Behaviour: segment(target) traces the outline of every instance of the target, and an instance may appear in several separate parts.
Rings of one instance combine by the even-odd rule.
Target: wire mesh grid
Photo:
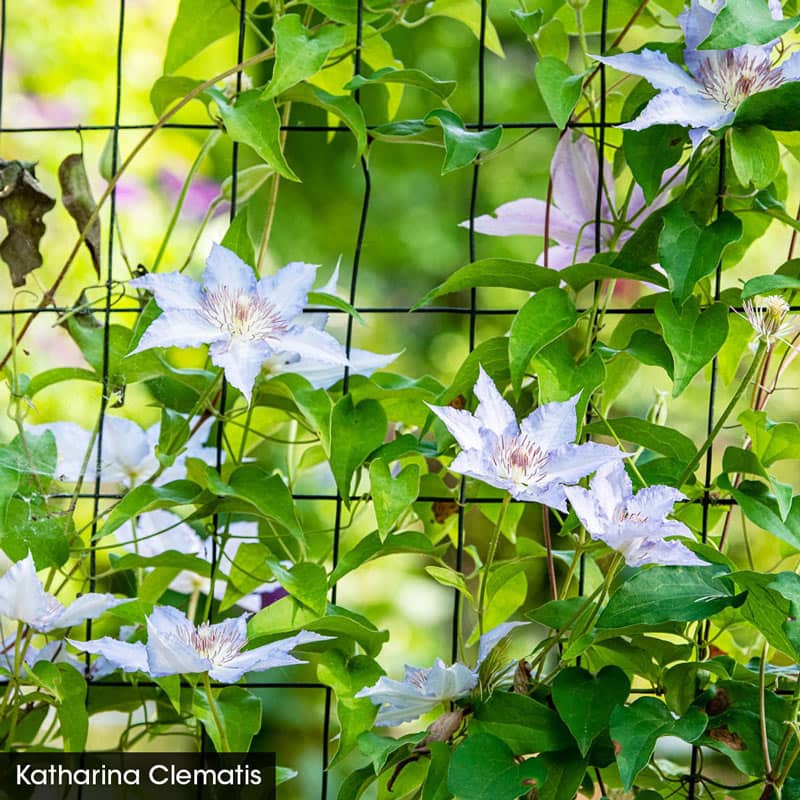
[[[113,294],[114,235],[116,210],[116,187],[109,196],[109,236],[102,311],[105,330],[103,341],[102,395],[100,400],[96,470],[93,491],[61,495],[94,501],[93,537],[97,530],[97,517],[102,499],[119,499],[123,495],[102,490],[103,419],[109,404],[109,326],[112,316],[138,314],[138,308],[116,307]],[[465,123],[466,128],[479,131],[501,124],[504,129],[535,130],[556,128],[555,123],[543,121],[511,121],[499,123],[486,120],[486,38],[489,0],[480,0],[480,26],[476,51],[477,67],[477,119]],[[405,306],[358,306],[358,278],[371,195],[371,177],[367,159],[360,157],[363,187],[348,294],[350,304],[364,315],[406,314],[412,310]],[[315,681],[244,681],[242,687],[256,689],[297,689],[318,692],[324,699],[320,768],[322,800],[330,797],[328,765],[333,724],[332,688]],[[118,163],[120,131],[151,130],[152,124],[121,124],[126,0],[119,0],[116,45],[116,76],[113,124],[78,125],[77,131],[109,131],[114,164]],[[518,312],[518,308],[480,308],[478,290],[472,288],[467,306],[430,306],[418,309],[414,313],[460,315],[468,318],[468,351],[476,349],[477,321],[482,316],[510,316]],[[3,82],[6,53],[7,0],[0,0],[0,133],[76,132],[76,125],[50,126],[4,126]],[[604,150],[606,129],[620,122],[607,120],[605,66],[599,64],[591,78],[599,80],[599,118],[590,122],[571,121],[568,128],[581,128],[592,134],[600,154]],[[454,555],[455,570],[462,571],[466,544],[465,513],[471,503],[500,503],[500,499],[469,496],[466,479],[462,477],[458,487],[457,544]],[[293,494],[293,499],[333,502],[332,567],[338,564],[342,526],[343,499],[340,493]],[[470,263],[477,259],[475,222],[481,176],[480,156],[473,167],[469,193],[468,254]],[[733,500],[721,500],[711,495],[713,450],[710,446],[705,456],[701,538],[706,543],[709,531],[709,508],[715,504],[733,505]],[[600,54],[614,47],[634,24],[648,0],[641,2],[616,39],[607,48],[609,0],[602,0]],[[40,307],[1,307],[0,314],[30,319],[39,314],[61,314],[72,309],[51,303]],[[458,659],[459,627],[464,623],[460,592],[454,590],[451,629],[451,660]],[[710,433],[714,425],[718,375],[716,356],[711,364],[705,429]],[[701,750],[693,745],[690,773],[686,778],[689,799],[695,798],[702,768]],[[283,124],[281,131],[322,135],[347,130],[344,126]],[[363,0],[357,0],[354,75],[360,75],[364,7]],[[236,215],[239,144],[232,143],[230,220]],[[239,4],[239,30],[236,43],[237,64],[243,61],[245,45],[246,0]],[[600,219],[604,188],[603,159],[598,157],[596,196],[596,217]],[[214,124],[165,123],[163,129],[214,130]],[[707,658],[708,624],[698,631],[697,646],[699,659]],[[605,312],[612,315],[653,314],[652,308],[610,308]],[[217,425],[216,468],[220,469],[223,457],[223,425]],[[219,520],[215,515],[213,525],[212,575],[219,559],[216,544]],[[718,214],[722,212],[725,158],[720,158]],[[134,688],[128,681],[103,679],[98,685],[108,688]],[[347,317],[345,347],[349,356],[353,340],[353,317]],[[89,590],[94,591],[96,579],[95,549],[91,551]],[[718,302],[721,291],[721,263],[715,270],[714,299]],[[225,411],[226,393],[224,380],[216,401],[218,410]],[[450,501],[452,496],[419,496],[420,502]],[[601,252],[601,225],[595,225],[595,252]],[[579,573],[579,592],[583,594],[585,571],[581,562]],[[346,367],[343,374],[343,392],[349,391],[349,375]],[[649,694],[658,690],[634,689],[634,694]],[[330,591],[331,601],[336,602],[337,588],[335,584]],[[91,638],[92,620],[86,623],[87,638]],[[152,682],[140,681],[138,687],[155,686]],[[241,72],[237,72],[237,88],[241,88]],[[330,313],[345,313],[338,309],[330,309]],[[204,735],[203,747],[210,746]],[[213,607],[209,603],[209,622]]]

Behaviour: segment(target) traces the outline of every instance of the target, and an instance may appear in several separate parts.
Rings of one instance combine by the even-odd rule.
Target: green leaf
[[[738,126],[760,124],[773,131],[794,131],[800,129],[800,82],[788,82],[776,88],[755,94],[745,99],[738,108],[734,120],[734,125]]]
[[[100,539],[114,532],[132,518],[148,511],[189,504],[193,503],[200,495],[203,489],[195,483],[187,480],[176,480],[158,487],[148,484],[142,484],[129,491],[108,515],[96,538]]]
[[[780,168],[780,153],[778,144],[772,132],[760,125],[736,127],[730,131],[731,159],[737,178],[744,188],[752,185],[756,189],[766,188],[773,182]]]
[[[388,466],[382,459],[375,459],[370,465],[369,472],[374,508],[380,534],[385,537],[400,517],[416,499],[419,493],[420,477],[420,470],[418,464],[410,464],[406,466],[398,473],[396,477],[392,477]]]
[[[345,575],[371,560],[398,553],[406,553],[423,554],[433,556],[440,555],[442,551],[447,545],[435,546],[424,534],[414,531],[406,531],[393,534],[383,539],[378,531],[374,531],[362,539],[357,545],[342,553],[336,568],[328,578],[331,585],[339,581]]]
[[[668,295],[661,295],[655,305],[656,317],[662,328],[665,341],[674,361],[674,370],[673,397],[679,396],[687,387],[693,378],[714,356],[724,344],[728,330],[728,310],[724,304],[716,303],[704,311],[700,312],[700,303],[698,297],[690,297],[679,311]]]
[[[567,750],[551,753],[543,753],[538,759],[547,772],[547,777],[542,786],[537,791],[536,800],[564,800],[564,798],[574,798],[580,787],[586,771],[586,761],[574,747]],[[642,800],[641,795],[637,795],[637,800]]]
[[[500,142],[502,135],[502,125],[482,131],[470,131],[466,129],[460,117],[453,112],[445,109],[434,109],[425,116],[423,121],[427,123],[434,118],[441,124],[445,149],[445,157],[442,169],[442,176],[470,164],[480,155],[496,149]]]
[[[273,76],[261,95],[265,99],[270,99],[319,72],[332,50],[343,45],[346,39],[346,29],[337,26],[327,25],[322,26],[317,34],[313,34],[302,24],[301,17],[296,14],[288,14],[279,18],[273,25],[276,52]]]
[[[479,366],[482,366],[498,387],[505,387],[511,379],[508,364],[508,341],[506,337],[494,337],[481,343],[467,357],[459,368],[452,384],[437,399],[437,404],[446,404],[459,395],[471,394],[479,373]]]
[[[644,281],[666,287],[669,281],[663,274],[648,266],[638,266],[634,269],[626,269],[624,264],[616,258],[613,267],[596,261],[573,265],[558,271],[558,276],[577,291],[596,281],[608,278]]]
[[[280,116],[273,100],[261,98],[259,90],[252,90],[241,93],[234,103],[230,103],[221,92],[214,90],[213,95],[227,132],[233,141],[242,143],[251,147],[265,161],[284,177],[295,182],[300,180],[285,160],[280,143]]]
[[[249,206],[245,205],[237,213],[219,244],[238,255],[246,264],[253,264],[255,260],[255,251],[253,243],[248,231],[248,222]],[[265,165],[257,165],[261,168]]]
[[[369,76],[356,75],[342,88],[353,91],[369,85],[379,85],[395,83],[413,86],[423,89],[437,96],[444,101],[453,93],[457,85],[455,81],[446,81],[435,79],[420,69],[398,69],[394,67],[388,66],[377,70]]]
[[[93,371],[75,367],[57,367],[39,373],[33,376],[24,393],[29,397],[33,397],[39,392],[48,387],[65,381],[72,380],[95,381],[97,377]]]
[[[426,736],[425,732],[412,733],[398,738],[380,736],[367,730],[358,737],[358,747],[360,752],[369,758],[376,774],[381,772],[391,757],[400,750],[406,749],[411,745],[416,745]]]
[[[180,0],[177,15],[170,31],[164,65],[164,72],[168,74],[176,70],[215,41],[235,31],[238,27],[239,15],[235,6],[227,0]]]
[[[164,75],[157,79],[150,92],[150,102],[156,116],[160,118],[176,99],[185,97],[200,85],[203,81],[183,76]],[[201,95],[198,99],[208,103],[209,97]]]
[[[514,800],[528,793],[534,785],[541,785],[546,776],[546,771],[535,757],[529,758],[520,763],[515,760],[513,751],[501,740],[489,734],[479,733],[467,738],[453,753],[448,774],[448,789],[460,800]]]
[[[714,272],[726,246],[740,239],[742,234],[742,225],[740,220],[729,212],[725,212],[709,226],[699,227],[685,209],[674,203],[663,211],[664,227],[658,240],[658,260],[668,275],[674,301],[679,305],[685,301],[698,281]]]
[[[63,751],[68,752],[82,752],[85,747],[89,723],[85,700],[87,691],[86,681],[78,671],[68,663],[54,663],[47,661],[38,661],[28,673],[32,680],[55,698],[56,711],[63,740]]]
[[[753,452],[757,455],[762,464],[767,467],[778,461],[788,459],[797,459],[800,455],[800,425],[793,422],[787,422],[775,423],[769,420],[765,412],[748,410],[741,413],[738,419],[751,439]]]
[[[456,20],[466,25],[478,40],[481,36],[482,22],[481,5],[475,0],[434,0],[425,9],[426,17],[445,16]],[[487,18],[484,36],[485,47],[503,59],[504,55],[498,34],[491,20]]]
[[[339,492],[349,508],[351,487],[353,476],[369,454],[382,444],[386,436],[387,418],[382,406],[376,400],[366,399],[355,405],[350,395],[346,395],[336,403],[331,414],[329,458],[330,464]]]
[[[470,732],[490,734],[500,739],[518,756],[534,752],[544,752],[559,751],[572,745],[572,739],[568,730],[555,712],[548,706],[524,695],[498,691],[493,694],[487,702],[475,704],[474,718],[470,725]]]
[[[608,420],[608,426],[602,421],[596,421],[585,426],[584,431],[589,433],[609,435],[609,427],[620,440],[634,443],[676,460],[688,462],[694,457],[696,450],[694,443],[690,438],[675,429],[649,422],[645,420],[631,417],[622,417]]]
[[[543,23],[543,10],[539,8],[529,12],[521,11],[517,9],[511,9],[510,13],[521,30],[529,37],[534,36],[539,30]]]
[[[797,26],[800,21],[800,16],[777,20],[773,19],[767,3],[763,0],[727,0],[726,4],[714,17],[709,34],[698,46],[698,50],[725,50],[747,44],[754,45],[764,45],[782,36]]]
[[[726,576],[727,568],[716,565],[712,566],[660,566],[639,570],[616,590],[597,621],[597,628],[623,628],[635,625],[655,625],[672,621],[685,622],[706,619],[728,607],[740,605],[745,599],[743,595],[737,596],[730,581]]]
[[[450,748],[447,743],[443,742],[432,741],[427,744],[430,754],[431,763],[424,784],[421,800],[451,800],[452,796],[447,787],[447,776],[451,755]]]
[[[732,578],[740,588],[747,591],[747,599],[738,611],[745,620],[749,621],[764,637],[770,645],[796,660],[798,656],[796,645],[787,635],[784,626],[789,619],[792,610],[790,601],[774,588],[775,576],[748,571],[741,571],[730,574]]]
[[[237,753],[248,753],[253,736],[260,731],[262,707],[259,698],[242,687],[236,686],[228,686],[220,690],[214,690],[214,700],[225,733],[232,752]],[[216,724],[204,689],[196,688],[192,696],[192,714],[202,722],[217,751],[222,750],[222,739]]]
[[[553,702],[561,718],[575,738],[582,756],[586,756],[595,738],[608,727],[612,712],[618,705],[624,705],[630,691],[630,680],[622,670],[615,666],[605,666],[594,676],[585,669],[578,667],[570,667],[559,672],[553,684],[552,691]]]
[[[59,181],[62,192],[62,202],[76,224],[79,233],[83,233],[87,226],[90,218],[96,208],[82,154],[70,154],[61,162],[58,172]],[[89,251],[96,275],[100,276],[101,262],[101,230],[99,216],[95,218],[84,235],[84,244]]]
[[[553,287],[543,289],[530,298],[515,316],[511,325],[509,341],[509,364],[512,384],[517,397],[519,395],[524,374],[531,360],[545,347],[574,326],[579,318],[573,301],[563,289]]]
[[[758,295],[764,295],[775,294],[787,290],[791,290],[795,291],[800,289],[800,278],[787,275],[775,274],[769,275],[757,276],[746,281],[742,287],[741,298],[743,301]]]
[[[585,609],[594,609],[595,602],[587,604],[587,599],[582,597],[574,597],[562,600],[552,600],[530,611],[526,612],[525,617],[555,630],[564,630],[567,625],[577,621],[579,613]]]
[[[282,564],[276,560],[268,559],[267,563],[275,578],[288,593],[319,616],[323,616],[327,606],[327,591],[328,585],[327,576],[324,568],[318,564],[307,562],[302,562],[295,564],[289,569],[284,568]]]
[[[584,78],[584,73],[575,75],[567,65],[557,58],[546,56],[539,60],[535,67],[535,80],[550,115],[560,130],[564,129],[580,97]]]
[[[328,768],[333,766],[354,750],[362,733],[371,727],[378,710],[369,697],[358,698],[354,697],[364,686],[373,686],[384,673],[380,666],[373,659],[363,655],[349,656],[337,649],[330,649],[320,656],[317,671],[318,679],[323,683],[333,688],[336,698],[336,711],[340,728],[337,751]]]
[[[688,742],[693,742],[703,734],[708,717],[697,708],[692,708],[682,718],[675,720],[666,705],[661,701],[652,697],[641,697],[629,706],[616,708],[611,717],[611,737],[618,751],[616,758],[624,788],[630,790],[636,777],[649,761],[658,739],[662,736],[676,736]]]
[[[284,94],[284,99],[296,102],[300,102],[316,106],[337,117],[350,129],[356,140],[356,153],[361,156],[366,150],[368,143],[366,125],[363,112],[360,106],[351,96],[331,94],[318,87],[307,84],[301,84],[293,88]]]
[[[485,259],[470,263],[458,269],[441,284],[429,292],[413,306],[412,311],[427,305],[437,297],[466,289],[481,287],[492,287],[517,289],[528,292],[535,292],[548,287],[556,287],[559,282],[559,275],[552,270],[531,263],[506,259]]]
[[[658,125],[639,131],[627,130],[623,131],[623,149],[626,161],[636,181],[642,188],[646,201],[649,205],[659,193],[664,171],[680,162],[687,136],[684,128],[676,125]]]
[[[462,574],[448,567],[434,566],[426,566],[425,571],[440,584],[455,589],[472,602],[473,598],[471,593]]]

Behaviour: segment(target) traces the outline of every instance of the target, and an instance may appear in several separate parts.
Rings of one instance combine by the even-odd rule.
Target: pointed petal
[[[642,538],[637,540],[625,550],[625,561],[630,566],[637,567],[649,564],[654,564],[664,566],[706,566],[707,562],[701,559],[680,542],[657,539]]]
[[[220,342],[211,346],[209,352],[213,363],[224,370],[225,376],[229,383],[240,391],[249,406],[255,381],[261,370],[263,363],[269,358],[273,351],[266,342],[259,340],[250,340],[237,337],[233,337],[226,343]]]
[[[577,430],[577,417],[576,408],[580,397],[580,393],[565,401],[553,401],[540,406],[521,422],[520,426],[523,433],[531,439],[544,451],[552,451],[563,445],[574,442]]]
[[[314,265],[301,262],[291,262],[280,270],[275,275],[264,277],[258,282],[257,289],[258,295],[268,300],[277,308],[284,319],[292,319],[301,314],[306,303],[308,294],[312,288],[319,265]]]
[[[492,450],[482,449],[471,449],[460,452],[450,465],[450,470],[458,474],[478,479],[491,486],[513,493],[516,487],[512,481],[499,477],[495,466],[486,454]]]
[[[503,623],[490,630],[480,637],[478,647],[478,658],[476,664],[476,671],[498,643],[510,634],[513,629],[530,624],[529,622],[519,621]]]
[[[214,292],[224,287],[233,292],[238,291],[247,294],[253,294],[256,289],[256,278],[253,269],[234,253],[221,245],[214,243],[206,262],[206,268],[203,275],[203,284],[206,292]]]
[[[91,439],[91,433],[75,423],[67,422],[55,422],[43,424],[26,426],[26,430],[38,435],[46,431],[50,431],[55,439],[57,451],[57,459],[55,473],[55,478],[60,481],[67,482],[76,482],[80,476],[82,467]],[[93,480],[95,472],[96,460],[96,443],[88,460],[84,480]]]
[[[800,81],[800,52],[796,51],[787,59],[778,66],[778,68],[781,72],[785,82]]]
[[[295,327],[286,334],[282,336],[276,344],[276,350],[324,361],[344,366],[348,361],[344,348],[334,337],[327,333],[312,327]]]
[[[595,253],[593,242],[591,247],[580,246],[576,249],[575,245],[558,245],[549,247],[547,257],[547,267],[554,270],[561,270],[574,264],[579,263],[585,263],[591,261]],[[544,249],[536,261],[537,265],[545,266]],[[580,241],[588,241],[587,236],[583,236]]]
[[[482,424],[486,428],[494,433],[499,437],[516,434],[519,430],[514,412],[511,406],[505,401],[492,380],[479,364],[479,376],[474,388],[475,394],[479,401],[475,416]]]
[[[624,129],[641,130],[656,125],[675,124],[696,129],[707,129],[716,130],[725,126],[733,120],[734,112],[726,110],[716,101],[708,97],[691,95],[677,91],[663,91],[650,100],[639,116],[632,121],[619,126]]]
[[[510,236],[517,235],[544,236],[547,219],[547,205],[545,201],[533,198],[521,198],[501,205],[494,211],[494,215],[481,215],[475,219],[475,230],[479,233],[496,236]],[[547,227],[550,238],[560,243],[569,244],[574,242],[580,230],[580,223],[565,214],[552,203]],[[460,227],[469,227],[469,221],[461,222]]]
[[[564,491],[578,518],[593,539],[601,538],[606,529],[608,522],[595,496],[591,491],[579,486],[565,486]]]
[[[662,520],[673,511],[674,504],[679,500],[685,499],[685,494],[672,487],[659,485],[655,485],[640,490],[634,497],[629,500],[627,507],[630,512],[639,514],[644,517]]]
[[[158,461],[155,455],[154,447],[145,431],[137,423],[122,417],[105,416],[103,428],[103,479],[125,482],[130,482],[133,476],[144,479],[150,476],[158,467]]]
[[[271,369],[272,373],[280,373],[289,372],[300,375],[310,382],[314,388],[328,388],[343,378],[344,370],[343,366],[308,358],[301,358],[300,360],[278,366]],[[370,376],[375,370],[383,368],[400,356],[402,352],[386,355],[373,353],[369,351],[353,348],[350,354],[350,375],[359,375]]]
[[[146,647],[141,642],[134,643],[122,642],[107,636],[99,639],[88,641],[79,641],[71,639],[66,640],[79,651],[99,655],[107,661],[106,667],[118,668],[125,672],[140,672],[149,673],[149,667]]]
[[[550,483],[543,486],[531,485],[525,488],[517,487],[513,487],[510,491],[513,497],[519,501],[537,503],[560,511],[566,514],[567,510],[565,488],[559,480],[555,480]]]
[[[478,675],[463,664],[458,662],[447,668],[442,661],[437,658],[433,666],[428,673],[425,683],[424,691],[426,695],[435,698],[440,701],[446,701],[458,699],[470,693],[478,683]]]
[[[626,509],[633,495],[632,483],[621,461],[616,461],[601,465],[591,482],[591,489],[606,519],[610,523],[616,518],[618,509]]]
[[[626,454],[614,447],[593,442],[589,442],[579,445],[565,445],[551,453],[547,468],[548,472],[554,479],[564,483],[573,483],[584,477],[610,461],[625,458]]]
[[[442,421],[461,447],[465,450],[480,449],[483,445],[483,440],[480,433],[481,426],[479,420],[468,411],[463,409],[456,409],[449,406],[437,406],[426,403],[432,412]]]
[[[59,617],[51,624],[40,629],[45,631],[57,628],[68,628],[90,619],[96,619],[108,609],[127,601],[131,598],[118,598],[111,594],[88,593],[81,596],[71,603]]]
[[[336,296],[338,291],[338,286],[341,261],[341,256],[337,261],[333,272],[327,282],[323,286],[318,289],[319,292]]]
[[[0,615],[12,620],[24,622],[32,626],[38,625],[51,613],[60,613],[61,606],[52,595],[48,595],[37,575],[33,559],[29,552],[26,558],[12,565],[0,579]]]
[[[206,320],[200,313],[194,310],[171,310],[165,312],[151,323],[145,331],[136,347],[130,355],[149,349],[157,347],[176,347],[180,348],[197,347],[214,342],[225,336],[225,332],[215,325]]]
[[[660,51],[644,49],[639,53],[624,53],[612,56],[590,56],[596,60],[619,71],[639,76],[645,79],[655,88],[661,90],[674,90],[679,89],[688,94],[698,94],[702,92],[702,86],[688,73],[678,65],[670,61],[666,54]]]
[[[146,647],[150,675],[154,677],[162,677],[174,674],[204,672],[212,667],[211,661],[199,655],[197,651],[176,635],[176,629],[187,628],[193,632],[194,627],[183,614],[172,608],[157,606],[147,620],[148,639]]]
[[[202,301],[202,290],[198,283],[182,273],[175,272],[160,274],[151,274],[129,281],[129,285],[134,288],[143,289],[152,293],[161,311],[168,311],[184,309],[196,309]]]

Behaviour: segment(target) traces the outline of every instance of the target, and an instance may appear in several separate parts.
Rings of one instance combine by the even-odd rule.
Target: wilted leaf
[[[99,217],[95,217],[87,229],[90,219],[96,208],[84,163],[82,154],[71,154],[64,159],[59,168],[59,180],[62,191],[62,201],[65,207],[76,223],[80,234],[85,231],[84,242],[90,253],[95,271],[100,277],[101,259],[100,251],[101,245],[101,230]]]

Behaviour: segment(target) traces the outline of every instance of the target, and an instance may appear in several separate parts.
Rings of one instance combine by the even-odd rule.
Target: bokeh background
[[[468,231],[458,225],[469,217],[473,170],[468,168],[441,176],[442,147],[377,141],[371,146],[368,159],[372,186],[356,298],[367,324],[355,326],[353,345],[381,352],[403,351],[390,371],[417,379],[430,374],[446,387],[469,352],[468,315],[447,310],[467,307],[468,295],[453,295],[434,301],[443,310],[431,313],[369,313],[369,308],[408,307],[470,258]],[[105,188],[98,166],[115,120],[119,5],[111,0],[7,0],[5,5],[0,157],[38,162],[37,177],[48,193],[58,196],[57,167],[66,155],[83,150],[95,197]],[[303,183],[282,182],[266,266],[270,272],[295,259],[321,264],[320,276],[327,277],[341,258],[341,288],[348,288],[365,182],[351,134],[292,130],[288,135],[285,153]],[[392,634],[379,659],[389,674],[399,678],[404,663],[423,665],[450,654],[452,596],[424,573],[422,560],[398,555],[363,567],[340,584],[338,602],[361,612]],[[152,266],[185,176],[213,126],[202,104],[194,103],[173,121],[184,126],[160,130],[121,180],[116,193],[116,226],[112,253],[114,277],[123,282],[137,265]],[[119,146],[123,158],[155,120],[148,93],[159,75],[177,0],[127,0],[124,17]],[[279,763],[300,772],[281,792],[283,797],[316,797],[321,779],[324,691],[316,689],[261,690],[267,723],[260,746],[279,751]],[[466,122],[478,120],[478,40],[468,28],[447,18],[436,18],[415,29],[398,28],[386,34],[397,60],[459,85],[449,102]],[[492,0],[489,12],[501,39],[505,58],[486,52],[486,124],[549,121],[533,77],[536,55],[510,13],[516,1]],[[557,131],[507,128],[500,146],[480,168],[476,212],[480,215],[521,196],[544,197]],[[212,216],[194,250],[188,272],[197,278],[211,243],[222,239],[230,217],[224,200],[209,211],[231,170],[231,143],[223,136],[200,167],[160,267],[175,270],[186,261],[204,216]],[[76,237],[74,223],[60,204],[45,217],[44,266],[29,277],[25,290],[13,290],[6,270],[0,268],[0,295],[4,309],[33,307],[59,271]],[[51,313],[40,314],[16,356],[16,369],[30,375],[55,366],[84,366],[81,354]],[[40,392],[28,412],[29,423],[71,420],[90,427],[99,408],[99,387],[75,382]],[[744,278],[773,271],[787,256],[791,232],[775,225],[725,273],[723,287],[735,287]],[[668,400],[668,421],[699,442],[705,436],[708,378],[702,373],[678,400]],[[615,403],[612,416],[645,416],[668,379],[658,368],[642,366]],[[57,305],[70,306],[83,291],[102,308],[103,290],[83,249],[56,297]],[[503,239],[477,236],[476,256],[535,260],[542,248],[541,239],[522,237]],[[300,511],[320,558],[329,551],[335,503],[301,500]],[[202,79],[235,64],[236,42],[233,36],[220,40],[180,71]],[[658,7],[627,34],[626,47],[678,38],[674,19]],[[130,417],[146,427],[159,419],[158,405],[143,385],[129,386],[124,404],[109,413]],[[797,418],[794,371],[770,403],[770,416],[780,420]],[[477,301],[482,312],[518,308],[526,298],[520,292],[480,290]],[[409,88],[405,91],[396,119],[419,119],[437,104],[433,97]],[[387,122],[384,89],[372,86],[361,93],[368,124]],[[476,342],[507,332],[509,314],[480,313],[476,329]],[[343,551],[375,527],[373,512],[366,506],[343,532]],[[784,555],[777,540],[764,534],[754,542],[756,558],[763,568],[775,567]],[[309,493],[333,488],[328,472],[319,466],[304,472],[295,489]],[[633,84],[631,80],[609,85],[608,120],[618,120],[622,101]],[[543,571],[533,566],[527,574],[529,608],[546,598]],[[294,105],[292,125],[325,125],[324,113],[308,106]],[[795,208],[800,194],[796,161],[787,151],[788,208]],[[647,289],[623,284],[614,297],[614,307],[625,310]],[[478,542],[489,525],[478,512],[466,511],[467,536]],[[113,726],[93,728],[91,747],[114,747]],[[637,4],[613,2],[611,35]],[[590,48],[598,47],[596,1],[586,14]],[[259,424],[274,436],[287,432],[286,423],[265,413]],[[314,672],[302,669],[270,675],[270,680],[314,680]],[[0,315],[2,349],[11,341],[13,315]],[[538,537],[538,514],[525,513],[520,530]],[[739,444],[742,432],[734,424],[721,435],[724,443]],[[15,434],[12,422],[0,416],[0,436],[6,442]],[[258,67],[249,74],[256,86],[268,80],[268,67]],[[733,524],[733,557],[742,552],[738,518]],[[612,162],[620,134],[609,131],[607,156]],[[240,150],[240,168],[258,162],[245,146]],[[133,308],[121,285],[115,292],[115,305]],[[272,456],[277,466],[285,465],[286,450],[275,444]],[[108,208],[102,215],[105,264],[109,227]],[[334,783],[359,759],[351,757],[336,770]],[[330,327],[341,338],[345,320],[339,315]],[[9,403],[8,385],[0,386],[0,405]],[[252,202],[266,204],[268,183]],[[246,52],[255,52],[256,38],[249,32]],[[122,313],[114,321],[132,324],[133,314]],[[722,386],[717,402],[720,409],[730,388]],[[620,170],[620,194],[631,178]],[[620,317],[608,317],[608,334]]]

